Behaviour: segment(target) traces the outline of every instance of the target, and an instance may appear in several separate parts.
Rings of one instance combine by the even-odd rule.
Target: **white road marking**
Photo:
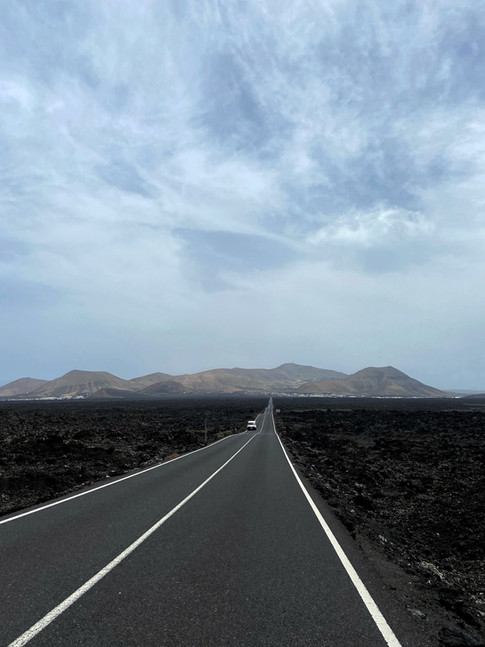
[[[315,504],[296,471],[280,438],[276,431],[273,414],[272,415],[273,427],[283,452],[294,475],[312,509],[335,551],[356,589],[383,637],[389,647],[403,647],[400,643],[362,581],[355,570],[333,533]]]
[[[169,461],[164,462],[136,472],[127,476],[122,477],[99,486],[94,487],[84,491],[47,504],[2,520],[0,520],[0,525],[8,523],[15,520],[44,510],[67,502],[72,500],[92,493],[105,488],[110,487],[128,479],[130,479],[150,471],[164,466],[193,454],[209,448],[229,438],[247,433],[247,429],[239,434],[232,434],[221,439],[211,444],[193,451],[185,453]],[[259,414],[256,419],[258,419],[261,414]]]
[[[7,646],[10,647],[22,647],[49,625],[54,620],[111,571],[139,546],[192,498],[239,454],[258,434],[255,434],[230,458],[200,485],[195,489],[191,493],[169,512],[102,569],[86,582],[67,598],[52,610],[14,641]]]

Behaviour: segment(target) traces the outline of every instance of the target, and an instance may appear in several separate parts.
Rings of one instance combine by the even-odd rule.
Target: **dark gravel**
[[[363,401],[287,399],[275,400],[275,406],[282,409],[276,420],[277,427],[300,469],[333,508],[340,519],[364,550],[379,554],[398,566],[412,587],[403,596],[411,614],[425,622],[432,618],[436,625],[436,644],[448,647],[484,645],[485,634],[485,410],[477,401],[474,406],[454,401],[411,401],[383,400]]]
[[[183,398],[152,401],[132,401],[126,402],[96,401],[6,402],[0,403],[0,515],[30,506],[83,487],[106,477],[111,477],[160,462],[174,455],[193,450],[205,444],[205,431],[207,427],[207,442],[212,442],[226,435],[243,431],[248,420],[263,410],[267,403],[267,398]]]
[[[295,463],[327,501],[375,567],[382,566],[383,578],[390,567],[402,574],[402,587],[394,573],[395,593],[416,619],[427,623],[435,631],[437,647],[479,647],[485,640],[485,400],[399,400],[279,397],[275,399],[277,429],[294,457]],[[0,402],[0,515],[30,506],[83,487],[101,479],[150,465],[204,445],[206,427],[208,442],[245,429],[246,422],[264,409],[267,397],[233,397],[177,398],[154,401],[15,402]]]

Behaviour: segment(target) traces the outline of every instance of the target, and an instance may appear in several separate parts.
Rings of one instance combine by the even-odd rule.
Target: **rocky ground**
[[[212,397],[208,398],[183,398],[152,401],[96,401],[0,402],[0,515],[42,502],[100,480],[159,462],[178,454],[198,448],[206,443],[205,432],[207,428],[207,442],[212,442],[226,435],[245,430],[247,421],[263,410],[267,403],[267,398]]]
[[[275,406],[281,410],[276,417],[277,427],[297,466],[326,500],[366,554],[377,563],[379,554],[396,564],[404,575],[402,588],[397,588],[410,613],[422,623],[432,623],[437,645],[449,647],[471,647],[485,644],[485,401],[397,400],[368,400],[275,398]]]
[[[392,565],[392,588],[418,622],[427,623],[438,647],[476,647],[485,643],[485,400],[400,400],[274,397],[277,427],[297,466],[327,501],[373,566]],[[246,422],[264,409],[267,397],[179,398],[134,402],[0,402],[0,515],[50,499],[96,481],[165,460],[203,445],[208,442],[245,429]]]

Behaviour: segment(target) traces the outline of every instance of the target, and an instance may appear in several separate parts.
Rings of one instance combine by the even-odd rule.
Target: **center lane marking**
[[[223,469],[262,431],[259,431],[246,442],[240,449],[210,476],[177,505],[109,563],[62,602],[42,618],[14,641],[7,646],[9,647],[23,647],[61,614],[66,610],[120,563],[139,546],[192,498]]]
[[[159,463],[150,467],[139,470],[131,474],[117,478],[115,477],[107,483],[100,485],[91,487],[79,493],[70,495],[63,498],[21,513],[9,517],[0,521],[0,525],[9,523],[20,518],[31,515],[52,507],[66,503],[74,499],[94,493],[99,490],[116,485],[124,481],[141,475],[152,470],[159,469],[167,465],[191,455],[208,449],[230,438],[234,438],[237,435],[243,435],[247,433],[247,430],[238,434],[233,434],[224,437],[210,444],[195,450],[180,455],[173,459]],[[258,414],[257,419],[263,414]]]

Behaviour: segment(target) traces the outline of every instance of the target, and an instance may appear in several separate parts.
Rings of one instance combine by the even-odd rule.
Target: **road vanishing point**
[[[98,647],[141,646],[145,647],[232,646],[408,647],[398,639],[322,516],[318,495],[307,492],[276,434],[271,401],[265,411],[257,417],[257,430],[229,436],[211,445],[171,461],[146,469],[0,520],[0,647],[81,646]]]

